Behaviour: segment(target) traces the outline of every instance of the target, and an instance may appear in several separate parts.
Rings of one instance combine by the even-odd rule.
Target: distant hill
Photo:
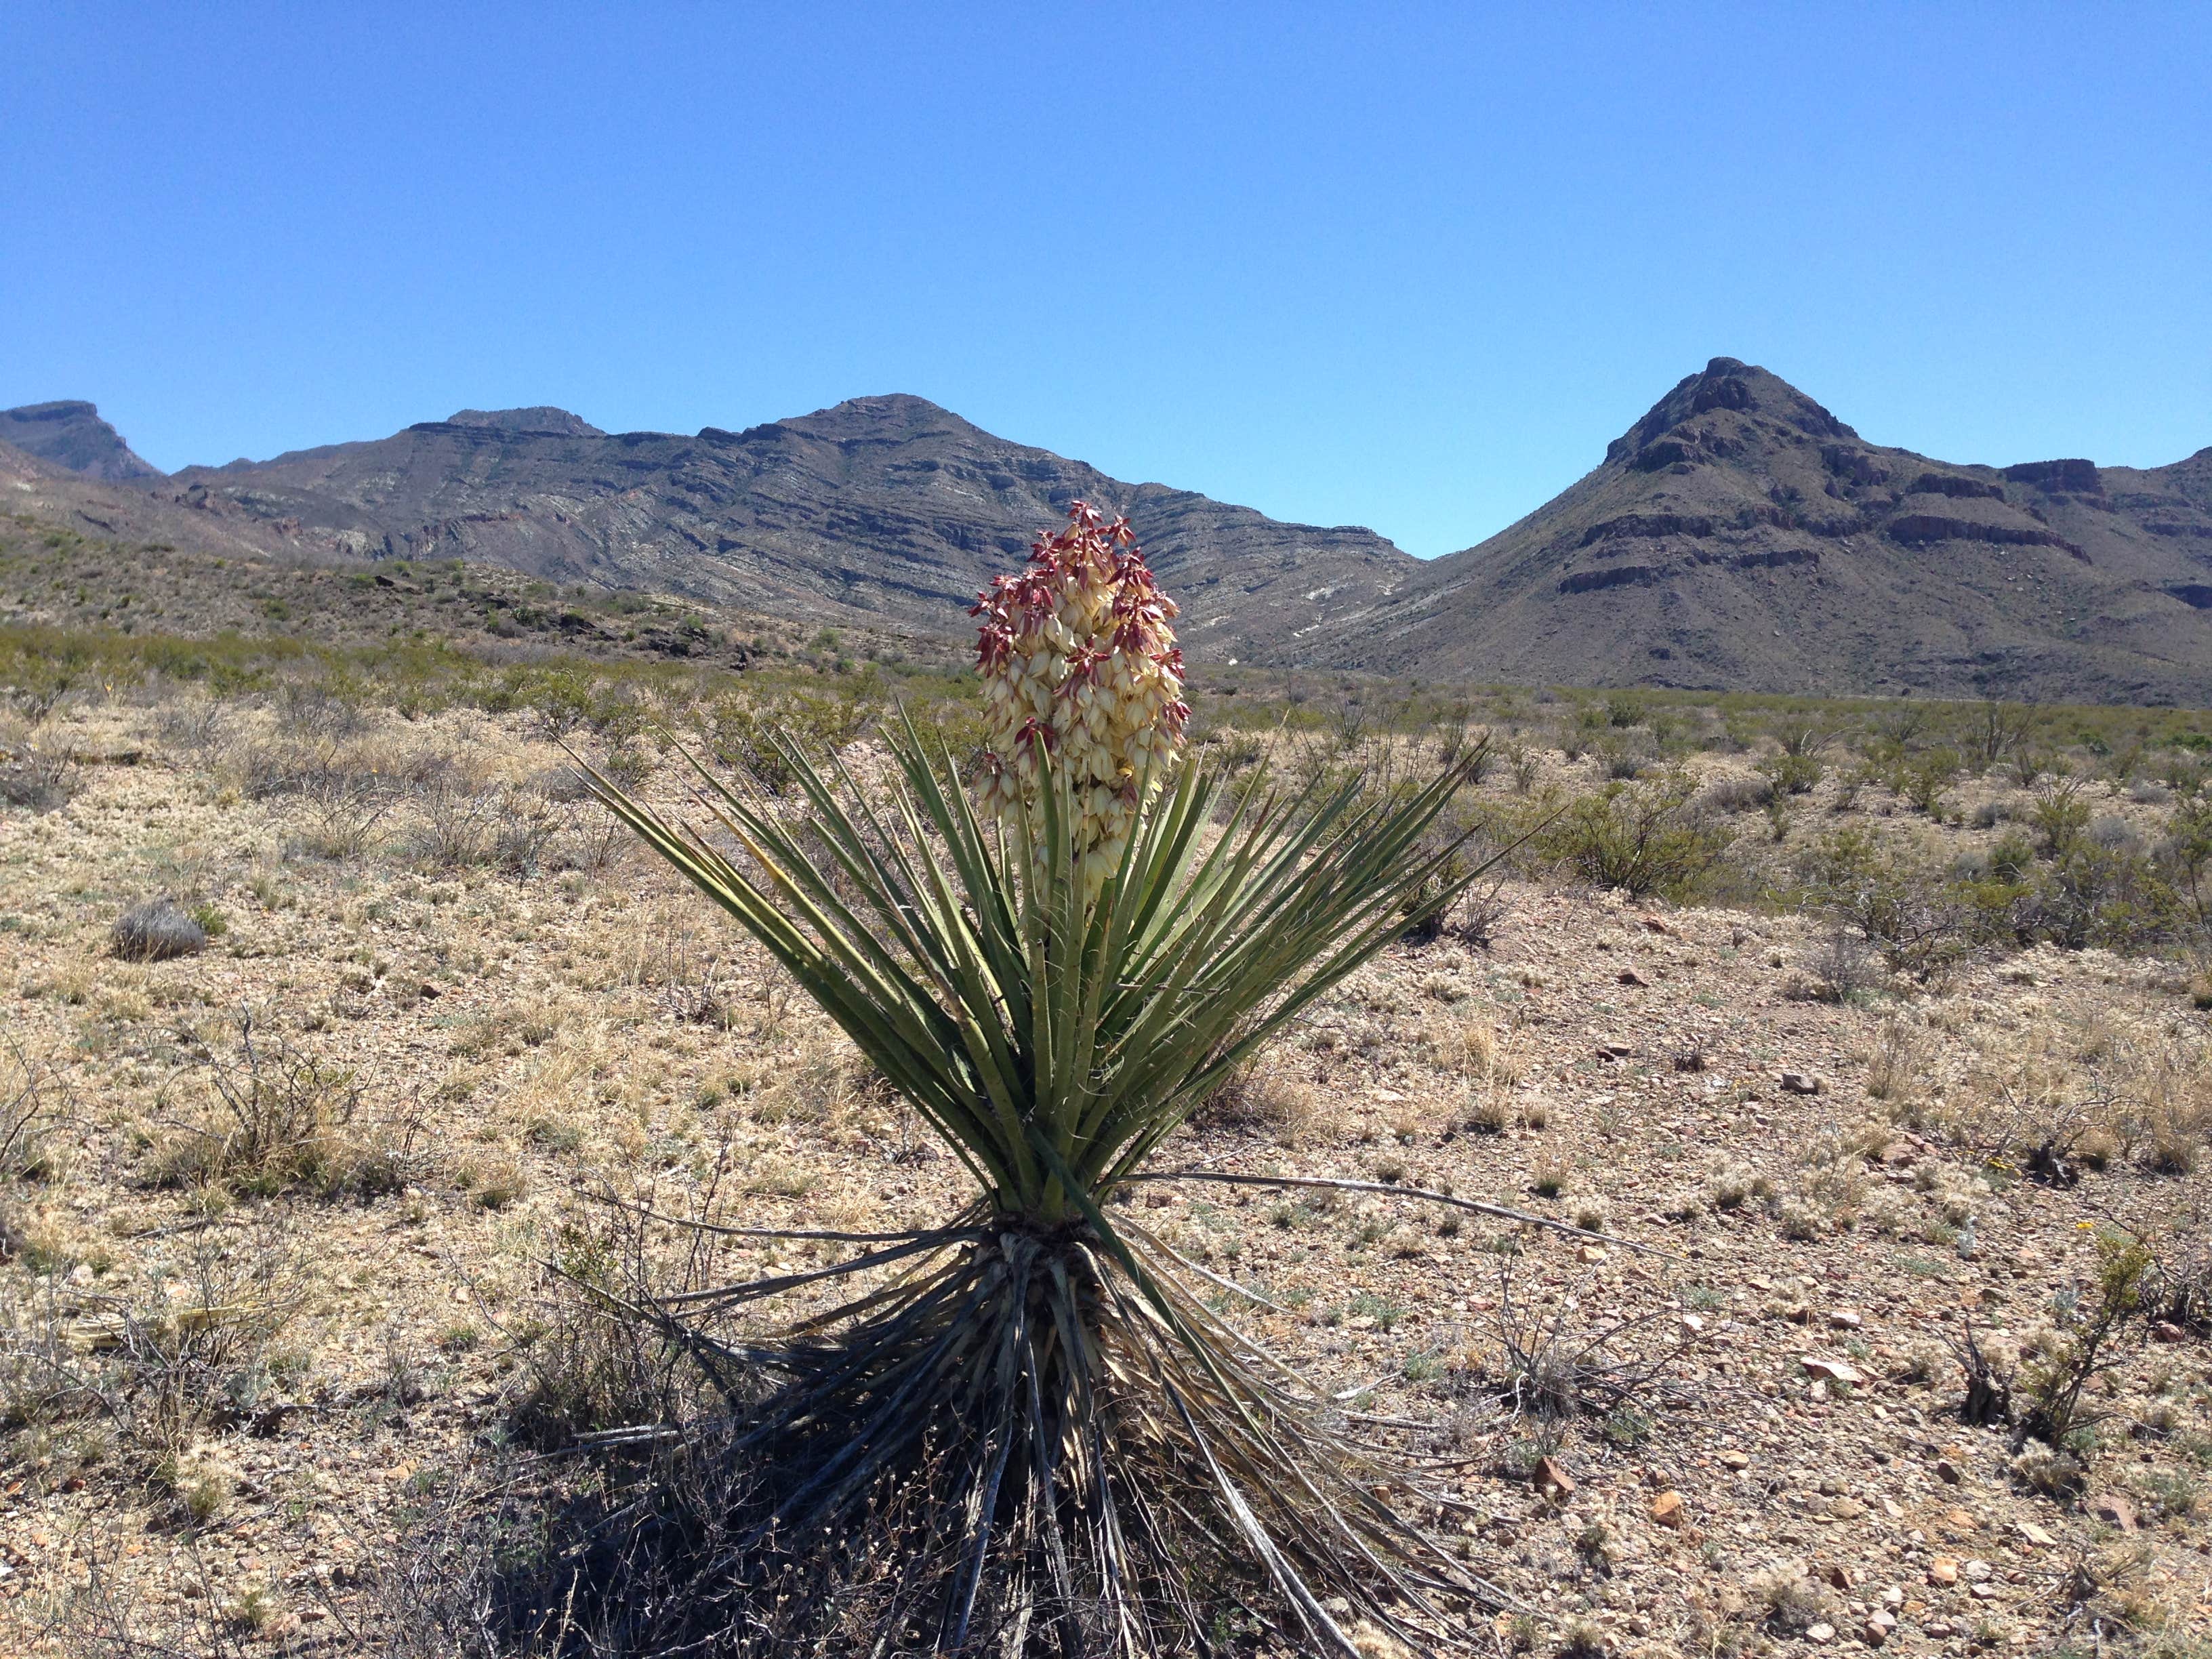
[[[2065,459],[1999,468],[1949,463],[1868,442],[1821,405],[1765,370],[1719,357],[1679,384],[1607,449],[1602,464],[1552,501],[1483,544],[1425,566],[1368,529],[1291,525],[1187,490],[1113,479],[1085,464],[1000,438],[918,397],[875,396],[741,431],[610,434],[557,407],[465,411],[381,438],[158,475],[86,404],[47,404],[1,414],[0,508],[118,539],[296,558],[459,558],[563,583],[652,592],[794,620],[960,636],[969,600],[1079,497],[1131,518],[1182,617],[1193,658],[1496,681],[2212,705],[2212,448],[2166,467],[2136,471]]]
[[[1183,639],[1195,656],[1283,659],[1338,619],[1369,607],[1419,570],[1419,562],[1368,530],[1291,525],[1186,490],[1117,481],[1085,465],[996,437],[919,397],[860,398],[811,415],[738,431],[606,434],[562,410],[469,410],[384,438],[179,472],[167,485],[179,504],[228,517],[289,525],[299,538],[370,557],[464,557],[556,580],[650,589],[801,618],[963,632],[969,603],[995,574],[1018,567],[1033,539],[1079,497],[1131,518],[1163,583],[1184,607]]]
[[[2075,459],[1996,468],[1948,463],[1870,443],[1811,398],[1764,369],[1719,357],[1679,384],[1608,448],[1602,464],[1561,495],[1487,542],[1437,561],[1332,639],[1326,659],[1338,665],[1512,682],[1668,686],[1835,694],[1920,693],[2072,701],[2212,703],[2212,448],[2161,469],[2104,468]]]
[[[158,479],[164,475],[131,450],[114,428],[100,418],[94,403],[77,401],[59,401],[18,407],[0,412],[0,441],[82,476],[107,480]]]

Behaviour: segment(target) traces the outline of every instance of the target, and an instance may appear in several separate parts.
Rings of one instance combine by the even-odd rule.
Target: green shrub
[[[1692,800],[1698,785],[1688,775],[1677,770],[1635,784],[1613,783],[1600,793],[1575,800],[1540,836],[1541,850],[1550,860],[1594,886],[1622,890],[1635,896],[1655,895],[1680,899],[1694,891],[1717,864],[1734,836]]]

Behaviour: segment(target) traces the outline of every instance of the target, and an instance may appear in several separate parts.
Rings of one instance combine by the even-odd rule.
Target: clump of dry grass
[[[1196,1127],[1243,1131],[1267,1135],[1285,1147],[1300,1146],[1326,1129],[1327,1115],[1322,1090],[1313,1083],[1299,1078],[1278,1063],[1262,1058],[1240,1068],[1201,1102],[1190,1120]]]
[[[1932,1053],[1923,1030],[1904,1018],[1893,1017],[1885,1020],[1877,1030],[1867,1057],[1866,1091],[1870,1097],[1897,1106],[1911,1099],[1920,1091]]]
[[[1802,1564],[1788,1563],[1766,1569],[1753,1576],[1745,1586],[1751,1601],[1760,1613],[1764,1623],[1776,1632],[1792,1636],[1800,1635],[1820,1620],[1828,1599],[1820,1586],[1805,1572]]]

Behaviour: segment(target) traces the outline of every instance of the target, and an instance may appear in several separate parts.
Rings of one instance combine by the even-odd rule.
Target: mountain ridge
[[[1418,562],[1364,527],[1298,526],[1170,485],[1117,481],[1084,463],[998,438],[925,398],[902,393],[865,397],[737,431],[606,434],[563,410],[465,411],[456,420],[418,423],[388,437],[178,472],[170,484],[240,514],[287,521],[356,556],[476,557],[550,579],[646,586],[757,611],[962,630],[967,605],[1079,498],[1131,518],[1157,571],[1183,605],[1186,647],[1216,660],[1269,653],[1369,605],[1418,568]]]
[[[1467,673],[1498,680],[1840,694],[2005,695],[2057,700],[2212,703],[2212,448],[2160,469],[2102,468],[2075,458],[1995,467],[1951,463],[1869,441],[1822,405],[1767,370],[1722,356],[1680,382],[1610,445],[1593,471],[1492,538],[1436,561],[1335,639],[1329,665],[1389,672]]]
[[[138,460],[89,404],[40,404],[0,416],[82,467],[0,446],[11,505],[117,537],[305,557],[464,558],[560,581],[651,591],[799,620],[963,634],[969,599],[1079,498],[1129,517],[1182,617],[1179,629],[1194,659],[1563,684],[1637,684],[1820,694],[1981,696],[2212,706],[2212,446],[2162,468],[2101,467],[2075,457],[1994,466],[1952,463],[1869,441],[1828,409],[1765,368],[1722,356],[1680,381],[1610,444],[1592,471],[1494,537],[1425,565],[1364,526],[1296,525],[1167,484],[1119,481],[1082,462],[1000,438],[914,393],[873,394],[738,430],[608,433],[562,408],[465,409],[387,435],[162,474],[99,475]]]

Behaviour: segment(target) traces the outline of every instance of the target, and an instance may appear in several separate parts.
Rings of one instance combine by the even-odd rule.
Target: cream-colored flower
[[[982,798],[988,811],[1013,818],[1036,797],[1042,753],[1071,781],[1080,814],[1076,842],[1085,882],[1093,891],[1112,875],[1139,812],[1164,781],[1164,763],[1182,744],[1189,710],[1182,700],[1182,658],[1170,623],[1177,608],[1159,592],[1125,518],[1109,522],[1081,501],[1070,507],[1068,527],[1038,540],[1023,573],[999,578],[970,613],[983,617],[978,644],[989,754]]]

